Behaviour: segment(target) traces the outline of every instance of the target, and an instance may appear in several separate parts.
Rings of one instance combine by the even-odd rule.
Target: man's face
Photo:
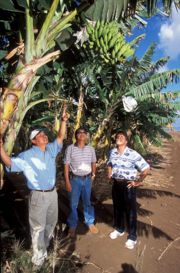
[[[77,142],[78,140],[81,141],[79,140],[83,141],[86,141],[87,139],[87,132],[83,130],[81,130],[77,133],[76,138]]]
[[[127,140],[125,136],[122,134],[118,134],[116,137],[116,145],[126,145],[127,144]]]
[[[38,133],[32,141],[33,144],[37,146],[45,145],[48,144],[48,136],[42,131],[39,133]]]

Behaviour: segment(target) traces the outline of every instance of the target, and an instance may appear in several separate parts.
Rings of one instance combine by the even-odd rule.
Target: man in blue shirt
[[[68,118],[68,114],[66,112],[66,107],[64,107],[62,118],[61,127],[58,133],[57,139],[51,143],[48,142],[48,137],[42,129],[33,130],[30,135],[30,139],[33,147],[21,153],[16,157],[9,157],[5,151],[2,144],[1,146],[0,155],[2,160],[6,166],[8,172],[23,172],[27,180],[27,185],[30,190],[29,203],[29,220],[32,242],[33,252],[32,263],[38,266],[41,266],[47,256],[47,248],[52,237],[53,233],[58,217],[58,203],[57,194],[55,186],[56,172],[56,156],[61,151],[66,129],[66,122]]]
[[[110,238],[115,239],[119,237],[124,235],[125,225],[124,221],[126,215],[128,230],[129,234],[125,246],[129,249],[133,249],[137,241],[136,229],[137,221],[136,198],[136,187],[140,185],[146,176],[149,170],[149,164],[145,161],[143,157],[135,151],[127,147],[128,139],[126,132],[122,131],[118,131],[116,135],[116,148],[111,150],[108,162],[108,178],[113,181],[112,191],[112,195],[114,212],[114,224],[115,230],[110,233]]]

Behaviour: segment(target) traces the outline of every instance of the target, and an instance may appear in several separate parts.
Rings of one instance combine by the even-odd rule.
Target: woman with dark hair
[[[137,222],[136,195],[136,189],[142,182],[147,175],[149,170],[149,165],[140,154],[135,151],[131,149],[127,146],[128,141],[128,137],[126,131],[118,131],[115,138],[116,142],[116,148],[111,150],[107,165],[108,165],[108,178],[113,181],[112,191],[112,195],[114,212],[114,231],[110,233],[110,238],[115,239],[119,237],[124,235],[125,227],[125,216],[127,220],[128,236],[125,245],[128,249],[133,249],[137,241],[137,236],[136,232]]]

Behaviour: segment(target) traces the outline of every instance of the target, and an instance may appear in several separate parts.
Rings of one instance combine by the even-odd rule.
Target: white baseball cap
[[[29,136],[30,140],[33,140],[36,136],[38,134],[42,131],[44,130],[42,129],[36,129],[32,131],[31,130],[30,137]]]

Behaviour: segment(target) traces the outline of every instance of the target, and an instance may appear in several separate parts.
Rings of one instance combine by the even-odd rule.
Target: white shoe
[[[137,242],[138,241],[136,241],[129,239],[128,239],[125,244],[125,247],[129,249],[133,249]]]
[[[124,235],[124,232],[120,232],[116,230],[115,230],[109,234],[109,236],[111,239],[115,239],[119,237]]]

